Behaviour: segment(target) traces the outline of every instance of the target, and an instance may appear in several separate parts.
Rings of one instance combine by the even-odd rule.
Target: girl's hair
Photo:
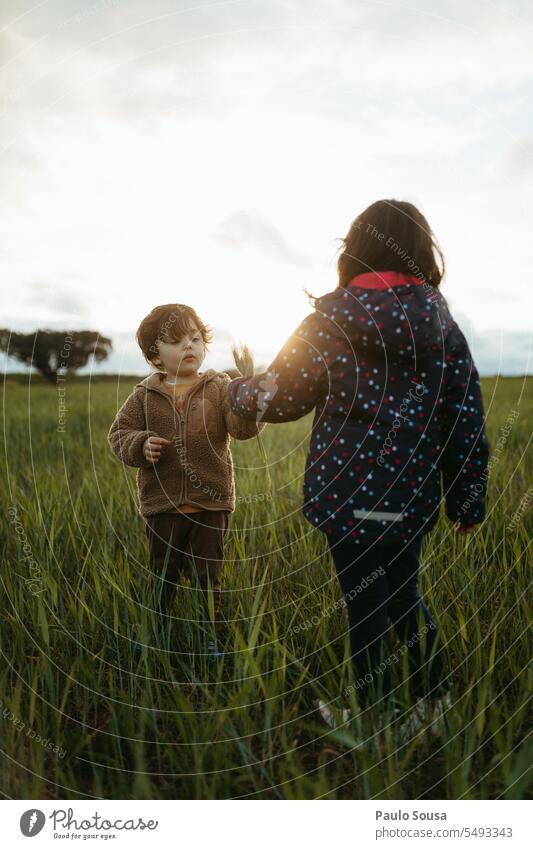
[[[193,308],[182,304],[172,303],[155,307],[142,321],[136,333],[136,339],[147,361],[152,365],[154,357],[159,357],[157,342],[179,341],[192,329],[196,327],[201,335],[205,346],[211,341],[212,335],[208,326],[203,323]]]
[[[445,272],[444,256],[426,219],[414,205],[408,202],[389,199],[375,201],[354,220],[347,235],[342,240],[337,266],[340,287],[345,287],[356,275],[373,271],[396,271],[414,275],[435,288],[439,286]]]

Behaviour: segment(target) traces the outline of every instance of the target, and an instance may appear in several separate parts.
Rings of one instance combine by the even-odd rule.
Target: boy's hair
[[[426,283],[436,288],[440,285],[445,269],[444,256],[426,219],[412,203],[390,199],[384,199],[373,203],[354,220],[347,235],[343,238],[337,265],[340,287],[345,287],[356,275],[373,271],[396,271],[414,275]]]
[[[154,366],[153,358],[159,356],[157,341],[167,342],[172,341],[179,341],[191,330],[192,326],[196,326],[202,337],[205,347],[211,340],[212,336],[210,328],[203,323],[193,308],[184,304],[172,303],[155,307],[142,321],[136,333],[136,340],[140,347],[146,360]]]

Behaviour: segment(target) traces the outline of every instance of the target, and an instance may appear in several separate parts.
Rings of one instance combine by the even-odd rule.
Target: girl
[[[417,589],[421,543],[438,519],[442,483],[447,515],[458,533],[472,533],[485,516],[486,471],[489,453],[479,379],[466,339],[452,318],[439,288],[444,272],[444,257],[424,216],[411,203],[383,199],[371,205],[355,219],[342,243],[338,264],[338,286],[333,292],[314,300],[314,312],[302,321],[265,374],[233,380],[228,389],[231,408],[240,417],[276,423],[291,421],[315,410],[304,482],[304,514],[311,524],[326,534],[348,611],[351,652],[360,707],[364,709],[377,697],[388,700],[391,693],[389,669],[398,659],[388,645],[388,619],[392,623],[408,653],[410,694],[420,714],[430,707],[433,716],[442,714],[449,697],[440,639],[434,622]],[[331,717],[322,703],[326,720]]]

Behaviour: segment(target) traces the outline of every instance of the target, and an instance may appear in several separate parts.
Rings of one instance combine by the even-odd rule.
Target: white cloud
[[[243,210],[232,213],[222,222],[215,234],[215,238],[221,242],[239,250],[245,250],[254,247],[274,258],[292,264],[304,266],[310,264],[307,259],[290,248],[279,229],[264,219],[260,214]]]
[[[85,297],[74,288],[77,283],[77,275],[73,275],[70,288],[56,286],[53,282],[45,280],[36,280],[31,283],[27,297],[27,309],[31,308],[35,316],[40,308],[44,308],[41,316],[57,315],[84,320],[88,317],[89,311]]]
[[[512,177],[520,180],[530,178],[533,174],[533,138],[521,138],[512,144],[509,149],[504,155],[502,159],[502,169]]]
[[[456,313],[455,317],[469,343],[474,361],[481,375],[497,375],[501,374],[514,375],[532,374],[533,366],[533,332],[516,332],[506,331],[495,327],[481,331],[477,329],[468,316]]]

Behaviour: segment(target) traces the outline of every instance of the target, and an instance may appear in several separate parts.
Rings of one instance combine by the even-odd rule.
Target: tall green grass
[[[484,380],[489,436],[494,447],[512,408],[521,411],[491,472],[489,518],[474,539],[456,537],[442,517],[423,553],[422,589],[446,640],[454,702],[445,739],[422,739],[402,746],[397,725],[375,713],[375,734],[355,721],[332,733],[318,722],[312,707],[316,697],[338,700],[350,683],[345,611],[330,608],[341,597],[324,538],[307,524],[300,513],[301,482],[311,418],[263,431],[272,485],[271,489],[256,442],[234,443],[239,502],[228,533],[222,609],[225,621],[218,629],[226,654],[219,662],[205,656],[206,633],[194,591],[180,589],[172,620],[155,613],[160,583],[149,571],[144,526],[136,511],[135,470],[122,467],[107,448],[106,433],[116,410],[132,386],[67,380],[67,432],[57,432],[57,391],[35,380],[31,385],[5,380],[3,414],[5,468],[2,480],[1,733],[4,764],[0,780],[3,795],[16,798],[250,798],[303,799],[522,798],[528,793],[528,770],[533,754],[530,737],[531,645],[528,636],[532,517],[523,500],[533,480],[530,425],[533,410],[532,379]]]

